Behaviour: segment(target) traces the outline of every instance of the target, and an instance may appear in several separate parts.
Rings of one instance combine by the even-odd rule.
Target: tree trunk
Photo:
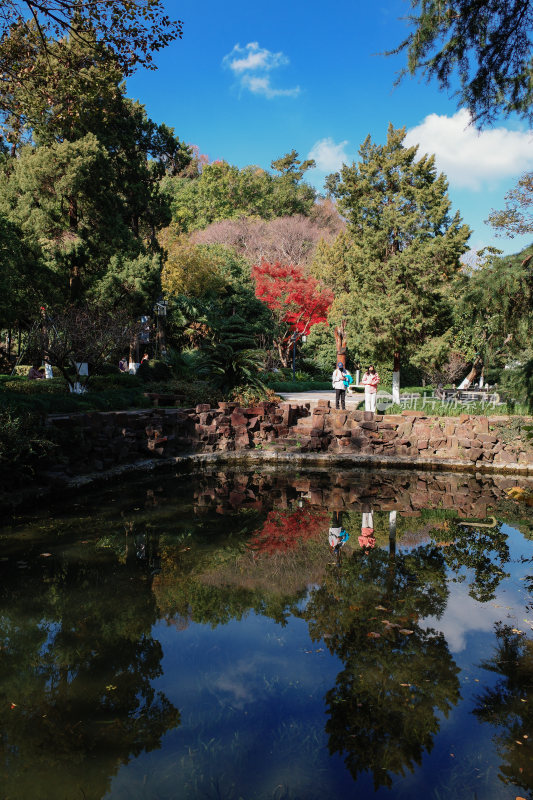
[[[336,345],[336,363],[342,363],[344,367],[346,364],[346,318],[343,318],[341,322],[334,330]]]
[[[394,358],[392,380],[392,393],[393,401],[396,405],[400,403],[400,354],[397,350],[394,354]]]
[[[479,368],[483,365],[483,361],[481,356],[477,355],[475,359],[472,366],[471,370],[461,384],[460,383],[461,388],[466,389],[471,385],[477,376]]]

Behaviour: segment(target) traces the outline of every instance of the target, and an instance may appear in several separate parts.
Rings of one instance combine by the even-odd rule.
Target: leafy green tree
[[[300,182],[300,177],[293,172],[275,176],[256,166],[248,166],[242,169],[221,160],[204,166],[199,176],[193,179],[181,176],[164,178],[161,185],[162,191],[169,196],[172,208],[172,217],[179,229],[186,232],[207,227],[211,223],[226,219],[237,219],[243,216],[257,216],[265,219],[296,214],[310,215],[316,194],[312,187]]]
[[[394,357],[398,392],[400,366],[428,337],[442,333],[451,323],[451,308],[445,289],[461,267],[460,257],[466,250],[470,230],[461,220],[458,212],[451,216],[451,203],[444,174],[437,175],[433,156],[425,155],[417,160],[417,147],[404,147],[405,129],[395,129],[390,125],[385,145],[376,145],[368,136],[361,147],[359,163],[343,167],[338,192],[340,209],[348,221],[348,248],[344,238],[335,256],[334,281],[342,280],[347,290],[338,291],[330,316],[332,320],[347,316],[348,341],[361,357],[381,360]]]
[[[3,210],[20,226],[27,241],[41,247],[47,266],[56,272],[72,300],[79,300],[91,277],[102,273],[115,248],[120,244],[127,246],[129,234],[114,195],[108,190],[109,156],[93,134],[73,142],[66,141],[35,149],[28,145],[1,176],[3,187]]]
[[[54,287],[53,275],[42,263],[38,249],[29,247],[23,239],[22,231],[2,214],[0,214],[0,329],[7,329],[19,322],[24,322],[34,316],[43,300],[53,299]]]
[[[464,278],[464,283],[455,312],[456,340],[462,338],[463,344],[478,361],[478,369],[485,365],[502,367],[512,357],[527,355],[531,344],[531,327],[533,320],[533,248],[528,248],[513,256],[503,258],[490,253],[480,267]]]
[[[4,185],[3,209],[23,230],[26,240],[39,246],[44,252],[46,262],[68,286],[68,298],[76,303],[92,290],[96,298],[101,290],[109,290],[117,302],[131,302],[131,311],[136,313],[142,300],[146,309],[160,292],[156,272],[160,269],[153,258],[159,251],[155,232],[170,221],[170,211],[166,197],[158,191],[161,176],[180,171],[190,160],[190,153],[167,126],[154,124],[147,117],[143,106],[125,97],[121,74],[105,46],[75,35],[62,42],[47,42],[46,50],[34,29],[29,30],[27,37],[34,36],[35,66],[31,73],[32,91],[13,80],[12,96],[16,98],[18,112],[10,114],[5,123],[6,135],[19,158],[6,160],[1,178]],[[35,146],[19,147],[25,136],[30,137]]]
[[[410,33],[391,54],[407,51],[407,66],[400,75],[421,73],[429,80],[436,78],[440,89],[447,90],[453,86],[452,79],[457,75],[461,88],[456,92],[459,107],[466,106],[479,127],[489,124],[501,113],[508,115],[515,112],[527,121],[532,122],[533,73],[531,52],[533,23],[533,7],[530,0],[450,0],[435,2],[431,0],[411,0],[412,13],[408,18],[411,25]]]

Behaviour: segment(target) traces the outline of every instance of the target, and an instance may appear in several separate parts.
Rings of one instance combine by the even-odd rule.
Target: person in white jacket
[[[345,376],[343,362],[338,362],[337,366],[332,375],[332,386],[335,390],[335,407],[339,410],[339,402],[341,408],[345,410],[345,405],[346,387],[344,382]]]
[[[374,365],[369,365],[362,378],[362,383],[365,388],[365,411],[376,412],[376,403],[377,387],[380,381],[379,376],[375,369]]]

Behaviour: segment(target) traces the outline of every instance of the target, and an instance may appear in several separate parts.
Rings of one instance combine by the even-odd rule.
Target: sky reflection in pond
[[[513,798],[532,795],[533,612],[531,595],[533,510],[508,498],[506,490],[519,480],[454,475],[349,471],[335,474],[222,473],[142,479],[58,503],[7,523],[0,535],[0,718],[3,752],[0,780],[6,800],[58,800],[62,798],[262,798],[445,797]],[[332,528],[347,532],[337,553],[330,546]]]

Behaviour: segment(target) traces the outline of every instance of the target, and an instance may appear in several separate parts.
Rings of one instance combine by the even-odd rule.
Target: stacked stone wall
[[[303,453],[360,456],[383,461],[390,457],[398,463],[421,464],[444,462],[472,469],[497,468],[533,473],[533,448],[522,433],[510,434],[507,419],[464,415],[452,418],[429,417],[418,412],[405,411],[400,415],[383,416],[361,411],[342,411],[331,408],[328,401],[319,401],[317,408],[286,403],[262,403],[250,408],[242,408],[234,403],[220,403],[216,409],[205,404],[189,409],[164,409],[51,416],[47,422],[54,430],[59,443],[47,466],[48,475],[72,476],[104,471],[123,465],[193,453],[205,453],[271,450],[297,454]]]

